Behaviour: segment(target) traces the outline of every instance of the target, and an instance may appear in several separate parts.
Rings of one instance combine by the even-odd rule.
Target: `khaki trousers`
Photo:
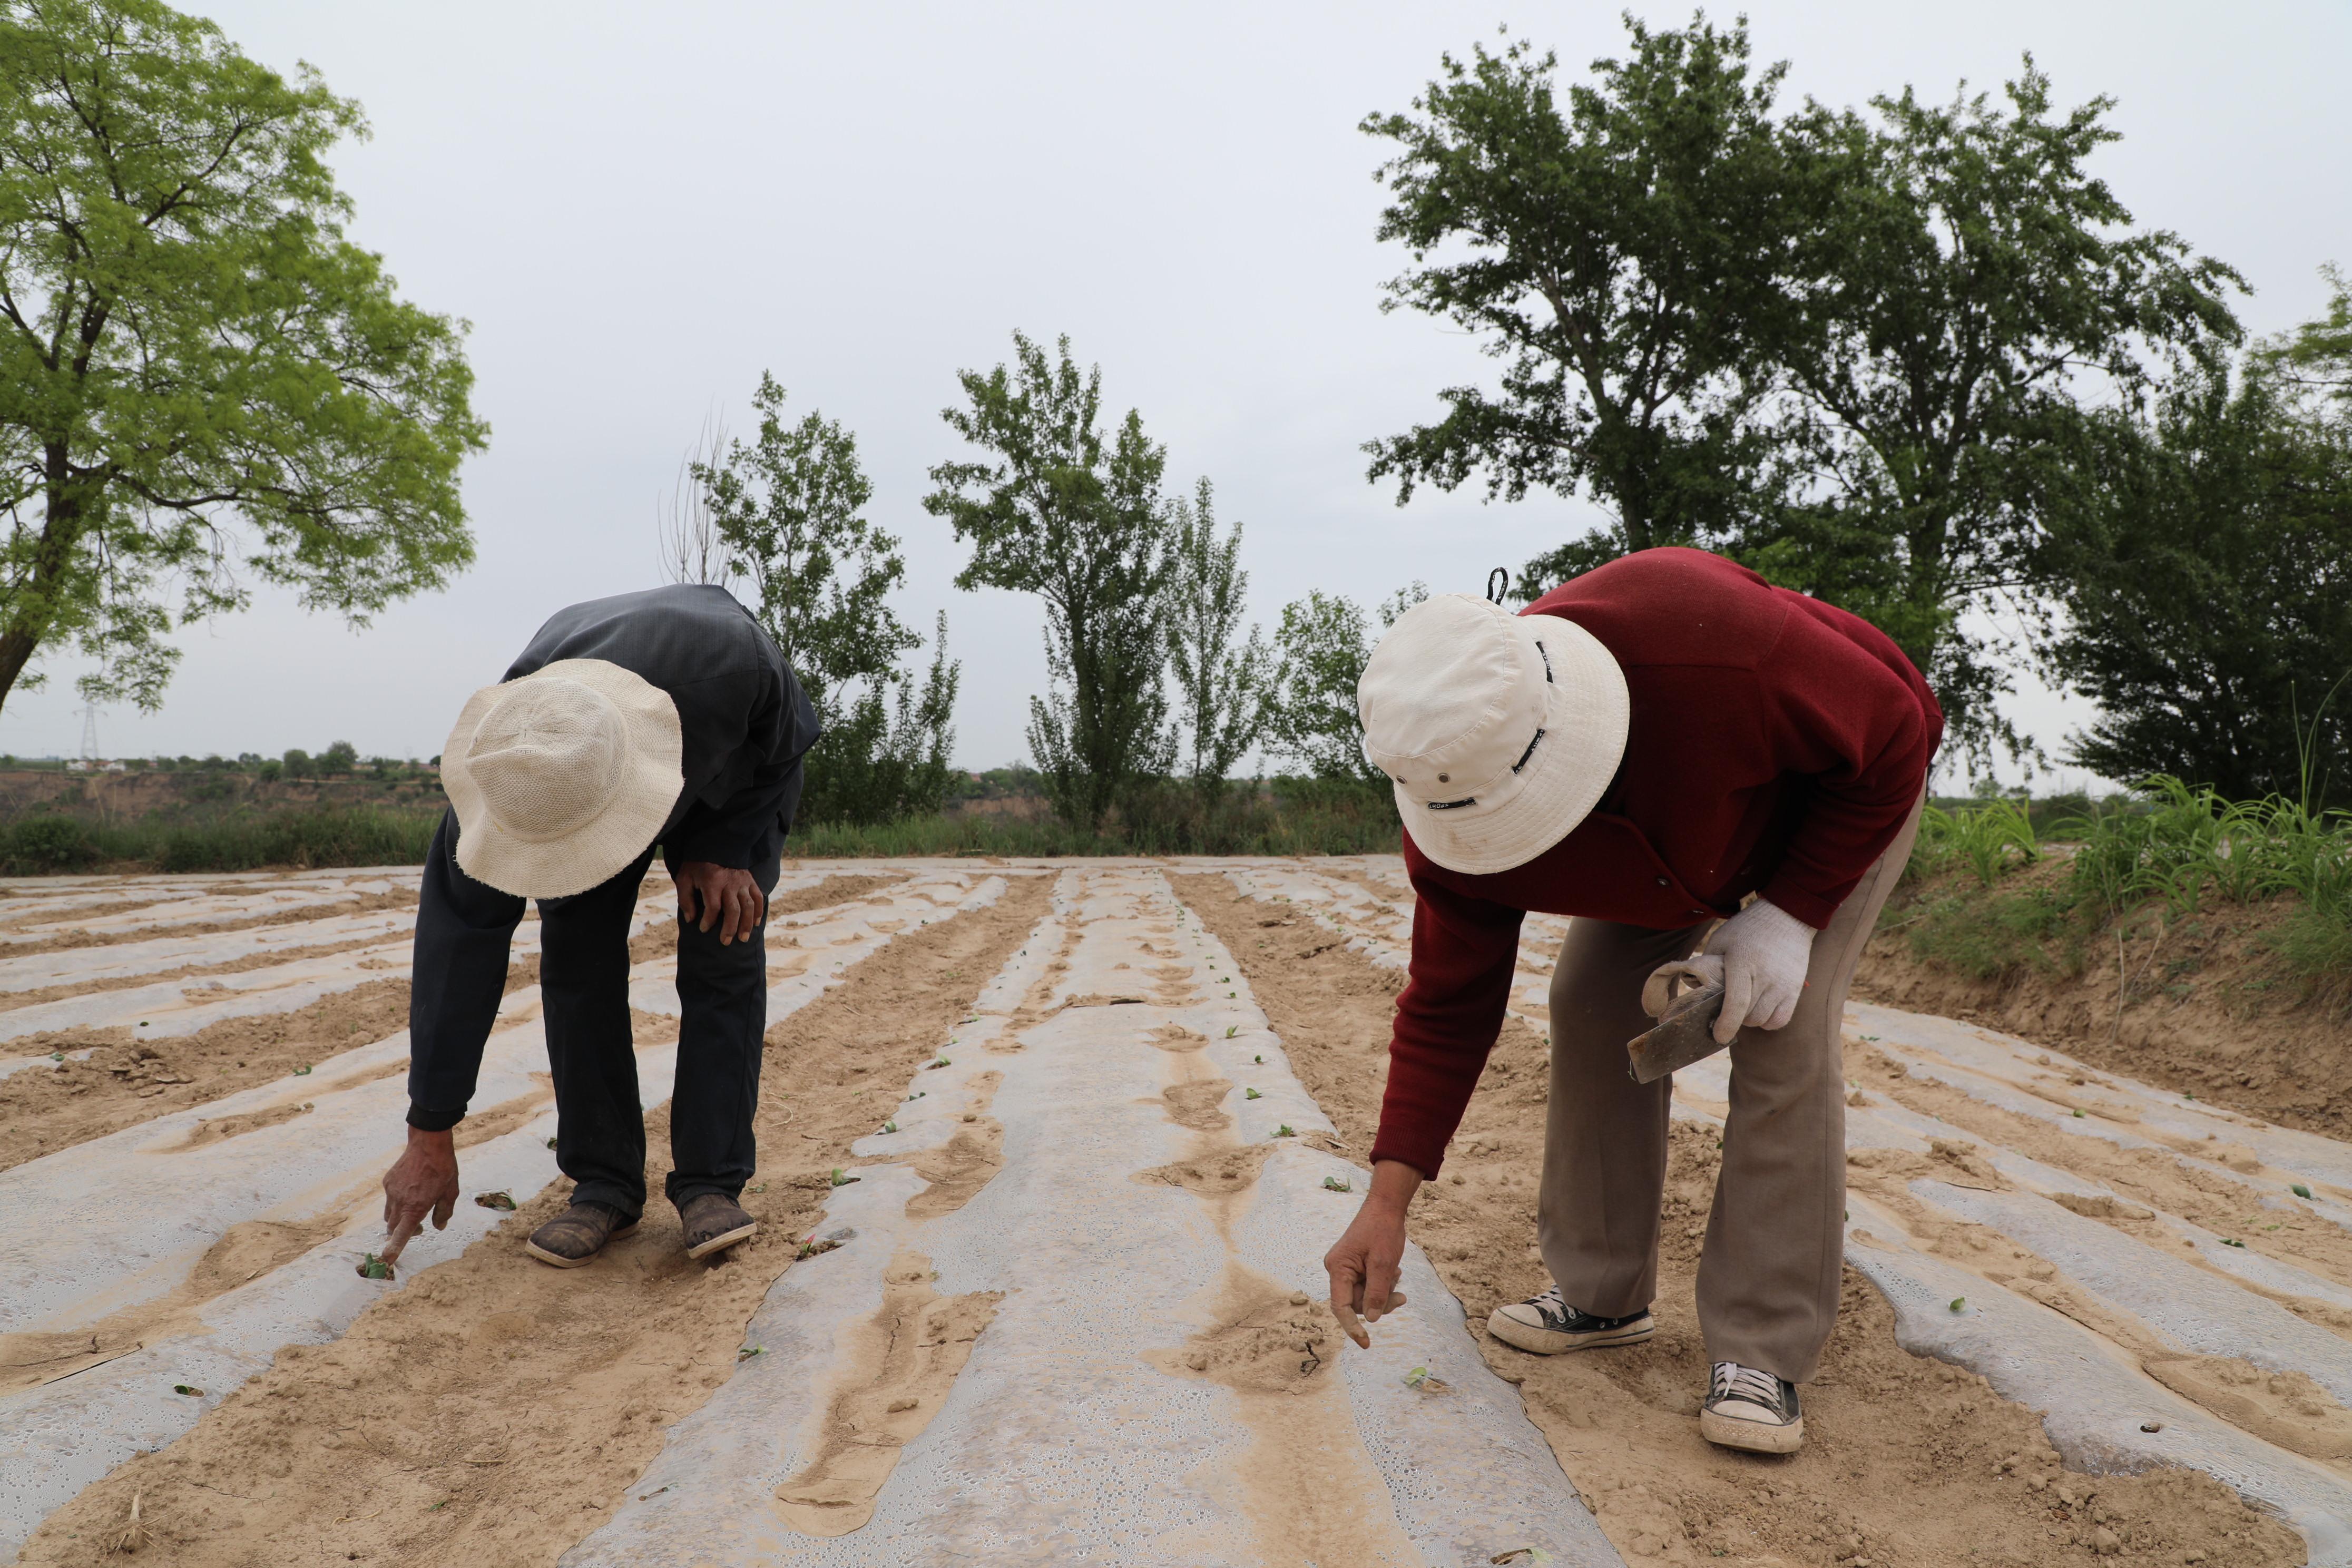
[[[1743,1028],[1730,1047],[1730,1098],[1721,1163],[1697,1279],[1696,1308],[1709,1361],[1733,1361],[1800,1383],[1811,1378],[1837,1317],[1842,1277],[1844,1174],[1842,1017],[1851,977],[1882,907],[1907,861],[1921,814],[1916,805],[1895,840],[1862,879],[1813,943],[1805,990],[1789,1026],[1774,1032]],[[1602,1316],[1621,1316],[1647,1309],[1654,1297],[1672,1080],[1639,1086],[1628,1075],[1625,1044],[1652,1026],[1638,1000],[1644,980],[1658,964],[1689,955],[1706,925],[1666,931],[1579,918],[1563,943],[1550,990],[1551,1049],[1546,1152],[1538,1213],[1539,1250],[1569,1305]]]

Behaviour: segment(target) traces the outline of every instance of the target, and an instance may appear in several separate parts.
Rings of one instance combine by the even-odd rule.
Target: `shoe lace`
[[[1781,1402],[1780,1381],[1774,1373],[1728,1362],[1713,1363],[1710,1399],[1735,1398],[1778,1409]]]
[[[1528,1304],[1542,1310],[1549,1310],[1554,1316],[1566,1317],[1572,1315],[1559,1287],[1554,1285],[1529,1300]]]

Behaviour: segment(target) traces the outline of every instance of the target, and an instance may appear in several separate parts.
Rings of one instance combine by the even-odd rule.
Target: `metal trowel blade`
[[[1714,1038],[1713,1027],[1721,1011],[1725,991],[1719,984],[1701,986],[1675,998],[1654,1027],[1628,1043],[1629,1074],[1635,1082],[1647,1084],[1727,1048]]]

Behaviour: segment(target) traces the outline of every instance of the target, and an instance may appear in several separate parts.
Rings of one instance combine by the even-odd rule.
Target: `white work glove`
[[[1815,930],[1769,902],[1759,899],[1721,924],[1702,952],[1690,961],[1709,981],[1725,986],[1725,1003],[1713,1032],[1717,1043],[1728,1045],[1743,1026],[1775,1031],[1789,1024],[1805,984]]]

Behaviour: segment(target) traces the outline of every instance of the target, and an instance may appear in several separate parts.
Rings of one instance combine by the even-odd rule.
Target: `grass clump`
[[[2197,917],[2217,902],[2248,908],[2277,900],[2290,905],[2268,945],[2294,973],[2317,981],[2352,982],[2352,811],[2320,811],[2282,796],[2238,802],[2161,775],[2143,782],[2133,798],[2095,805],[2037,829],[2028,810],[2011,800],[1925,809],[1906,880],[1947,879],[1946,888],[1906,917],[1914,954],[1977,979],[1994,979],[2027,967],[2055,967],[2071,975],[2081,973],[2087,942],[2110,927],[2153,909],[2166,927]],[[2074,841],[2065,875],[2020,893],[2000,889],[2003,879],[2046,856],[2046,839]]]

